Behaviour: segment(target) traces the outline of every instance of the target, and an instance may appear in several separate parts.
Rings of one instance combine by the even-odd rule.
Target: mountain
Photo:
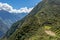
[[[2,38],[6,33],[8,29],[8,27],[1,19],[0,22],[0,38]]]
[[[6,33],[9,34],[9,37],[6,37],[6,40],[60,40],[60,0],[42,0],[38,5],[36,5],[36,7],[25,17],[21,20],[12,25],[12,27],[9,32]],[[14,31],[11,33],[11,31]],[[16,28],[15,28],[16,27]],[[14,29],[15,29],[15,30]],[[11,34],[10,33],[11,33]],[[8,36],[8,35],[7,36]]]
[[[0,19],[4,21],[7,25],[8,27],[9,25],[9,29],[11,25],[17,21],[22,19],[23,17],[27,15],[27,13],[10,13],[6,11],[2,10],[0,10]]]
[[[10,13],[6,11],[2,10],[0,10],[0,38],[4,36],[5,34],[6,36],[6,32],[10,29],[11,25],[19,20],[20,20],[28,14],[29,13]]]

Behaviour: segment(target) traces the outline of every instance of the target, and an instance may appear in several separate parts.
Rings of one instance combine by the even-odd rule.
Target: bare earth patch
[[[49,30],[45,30],[45,33],[51,36],[55,36],[57,35],[53,32]]]

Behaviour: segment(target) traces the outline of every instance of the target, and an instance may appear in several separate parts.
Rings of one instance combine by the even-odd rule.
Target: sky
[[[29,13],[40,1],[41,3],[41,0],[0,0],[0,10],[3,9],[8,11],[11,12],[22,13],[24,10],[25,13]],[[9,9],[10,10],[8,10],[8,9]],[[19,12],[16,12],[17,11]]]

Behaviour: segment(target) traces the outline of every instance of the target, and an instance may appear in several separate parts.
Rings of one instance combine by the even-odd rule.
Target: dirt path
[[[53,32],[49,30],[45,30],[45,33],[51,36],[55,36],[57,35]]]

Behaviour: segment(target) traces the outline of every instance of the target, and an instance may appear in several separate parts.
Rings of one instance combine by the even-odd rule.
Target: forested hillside
[[[20,21],[16,23],[12,26],[12,28],[10,32],[8,32],[9,35],[8,40],[60,40],[60,0],[43,0],[37,5],[36,6],[36,7],[24,18]],[[12,30],[13,32],[14,27],[17,27],[15,31],[14,29],[14,32],[11,33]],[[9,34],[10,33],[12,34]],[[8,35],[7,34],[7,36],[8,36]]]

